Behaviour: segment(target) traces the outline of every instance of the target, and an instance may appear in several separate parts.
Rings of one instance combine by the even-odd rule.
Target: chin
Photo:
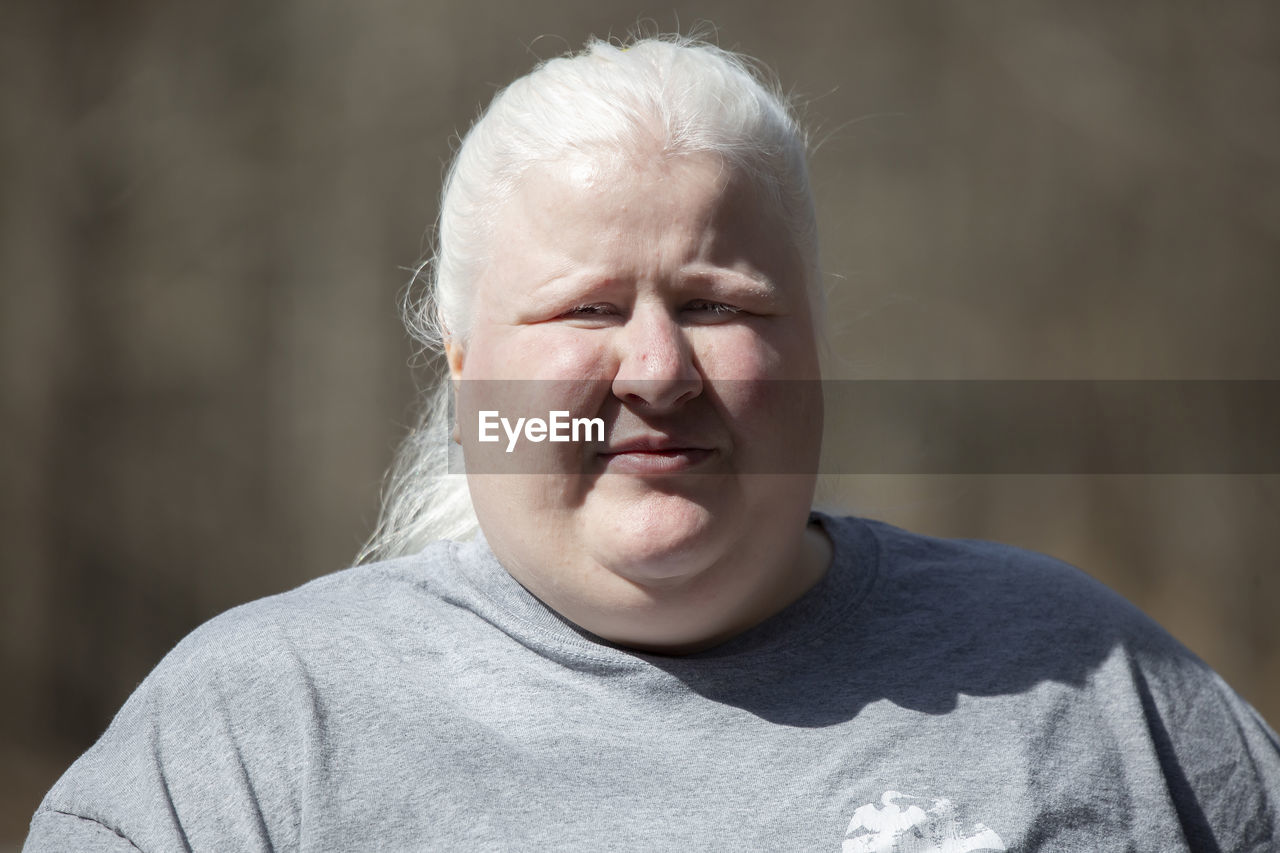
[[[642,585],[677,584],[699,574],[722,556],[734,540],[734,523],[738,513],[681,495],[652,493],[640,499],[626,501],[617,506],[599,508],[601,514],[591,513],[602,522],[591,525],[588,535],[595,540],[593,549],[597,562],[615,574]]]

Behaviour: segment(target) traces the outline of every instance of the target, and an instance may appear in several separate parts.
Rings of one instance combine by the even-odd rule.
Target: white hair
[[[432,356],[442,354],[444,342],[464,343],[470,327],[473,287],[494,248],[493,234],[498,213],[519,188],[525,172],[536,164],[556,163],[576,155],[594,157],[659,150],[666,156],[713,153],[752,177],[769,202],[779,205],[805,263],[811,301],[818,310],[823,300],[817,268],[817,229],[807,169],[805,135],[775,82],[749,59],[691,38],[663,36],[616,44],[593,39],[581,52],[545,62],[498,94],[465,136],[444,181],[434,255],[420,267],[415,280],[426,285],[421,299],[408,299],[404,315],[408,329]],[[358,559],[385,558],[417,551],[438,538],[469,538],[479,530],[463,473],[449,473],[451,423],[448,376],[438,371],[427,389],[420,423],[404,442],[389,475],[379,524]]]

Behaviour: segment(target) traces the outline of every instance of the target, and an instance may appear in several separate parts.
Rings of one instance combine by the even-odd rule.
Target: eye
[[[613,306],[601,303],[595,303],[593,304],[585,304],[576,306],[565,313],[565,316],[597,316],[617,313]]]
[[[617,306],[607,303],[585,303],[573,307],[559,315],[557,319],[570,322],[574,324],[592,328],[616,323],[621,314]]]
[[[701,299],[690,301],[683,310],[712,319],[722,319],[743,313],[742,309],[725,303]]]

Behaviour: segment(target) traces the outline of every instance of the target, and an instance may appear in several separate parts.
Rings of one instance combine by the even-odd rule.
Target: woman
[[[444,189],[433,291],[415,326],[444,352],[457,400],[450,429],[430,420],[408,445],[373,553],[390,558],[224,614],[188,637],[136,691],[103,737],[52,790],[34,818],[28,850],[774,849],[915,850],[1093,849],[1265,849],[1273,843],[1280,748],[1258,716],[1198,660],[1130,606],[1066,565],[999,545],[933,540],[879,524],[810,512],[822,428],[815,228],[801,132],[783,105],[738,58],[701,43],[645,39],[623,48],[596,42],[580,55],[549,62],[501,93],[465,139]],[[463,450],[468,495],[438,471],[450,431]]]

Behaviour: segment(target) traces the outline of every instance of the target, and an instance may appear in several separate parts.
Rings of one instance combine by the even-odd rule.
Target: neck
[[[590,559],[562,570],[550,581],[545,572],[530,571],[499,553],[499,560],[522,585],[557,613],[575,625],[614,644],[649,653],[671,655],[691,654],[714,647],[761,623],[794,602],[821,580],[831,563],[833,548],[824,530],[816,523],[803,525],[797,535],[788,537],[772,550],[762,552],[759,542],[748,540],[711,562],[657,579],[635,580]]]

